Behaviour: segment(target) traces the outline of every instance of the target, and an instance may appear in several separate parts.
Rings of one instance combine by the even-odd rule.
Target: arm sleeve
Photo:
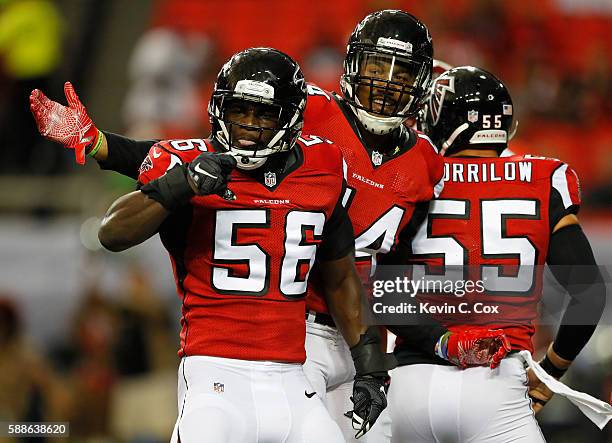
[[[441,336],[449,330],[428,314],[419,314],[414,316],[416,319],[416,324],[406,325],[391,325],[387,327],[390,331],[402,339],[405,346],[412,349],[417,349],[429,357],[438,358],[435,354],[435,345]],[[409,222],[400,233],[398,243],[395,249],[384,256],[379,263],[382,265],[408,265],[411,256],[412,250],[411,242],[419,227],[426,220],[429,208],[430,201],[424,201],[417,204]],[[410,299],[415,303],[416,299]]]
[[[428,212],[429,211],[430,201],[424,201],[416,204],[416,205],[410,220],[402,230],[399,235],[397,244],[395,248],[387,254],[382,257],[379,262],[380,265],[405,265],[409,263],[412,253],[412,241],[421,224],[426,221]]]
[[[425,355],[429,357],[438,358],[435,352],[435,346],[441,336],[449,330],[436,320],[428,315],[421,315],[419,319],[420,324],[406,325],[392,325],[386,326],[389,331],[402,338],[404,346],[411,349],[418,349]]]
[[[333,211],[332,214],[325,224],[323,232],[323,238],[317,253],[317,260],[324,261],[336,260],[345,256],[354,251],[355,243],[353,227],[345,207],[342,204],[342,199],[347,184],[343,182],[342,191]]]
[[[575,224],[564,227],[552,234],[548,251],[547,262],[554,276],[569,293],[571,298],[562,318],[552,349],[561,357],[567,360],[574,360],[593,334],[605,307],[606,289],[604,281],[596,262],[589,242],[579,225]]]
[[[157,141],[155,140],[135,140],[119,135],[104,131],[108,146],[108,156],[106,160],[99,162],[100,169],[114,171],[137,180],[139,173],[139,168],[145,159],[150,149]]]
[[[563,217],[569,214],[578,214],[581,203],[580,183],[577,174],[568,165],[563,163],[556,168],[551,176],[551,192],[549,202],[549,221],[551,230]]]

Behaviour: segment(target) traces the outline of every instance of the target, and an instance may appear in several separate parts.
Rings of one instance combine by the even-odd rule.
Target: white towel
[[[519,354],[533,371],[538,378],[552,391],[556,394],[565,397],[576,406],[594,423],[602,430],[612,418],[612,406],[605,402],[585,393],[573,390],[561,382],[549,375],[538,363],[534,361],[529,351],[524,350],[519,352]]]

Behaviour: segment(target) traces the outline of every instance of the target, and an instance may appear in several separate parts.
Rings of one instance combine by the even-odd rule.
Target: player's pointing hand
[[[188,178],[196,195],[204,195],[217,194],[227,199],[235,199],[235,196],[227,189],[227,184],[230,179],[230,173],[236,167],[237,163],[236,159],[231,155],[223,153],[204,152],[194,159],[188,166]]]
[[[230,178],[230,173],[237,164],[234,157],[225,153],[203,152],[191,162],[175,166],[159,178],[152,180],[141,188],[142,192],[158,202],[169,211],[173,211],[177,208],[187,204],[194,195],[202,196],[216,194],[227,200],[235,200],[235,195],[227,187]]]

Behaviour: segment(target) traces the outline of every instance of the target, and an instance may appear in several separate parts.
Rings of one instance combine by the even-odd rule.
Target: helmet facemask
[[[361,122],[368,131],[377,134],[386,134],[401,125],[403,121],[415,115],[421,106],[429,86],[431,75],[431,59],[412,55],[409,50],[409,44],[397,41],[392,41],[396,46],[404,44],[405,50],[394,49],[363,43],[351,44],[345,62],[345,72],[342,78],[341,84],[345,97]]]
[[[221,145],[236,157],[238,161],[237,167],[243,169],[255,169],[264,164],[271,155],[290,150],[301,133],[303,125],[303,113],[304,103],[297,104],[272,98],[265,91],[257,95],[241,92],[217,90],[212,96],[209,106],[209,111],[213,125],[213,135]],[[251,89],[253,84],[258,82],[251,82]]]

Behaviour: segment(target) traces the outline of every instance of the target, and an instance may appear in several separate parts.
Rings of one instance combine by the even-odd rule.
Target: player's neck
[[[448,155],[448,157],[487,157],[485,158],[494,157],[500,157],[496,150],[490,149],[464,149],[459,151],[452,154]]]

